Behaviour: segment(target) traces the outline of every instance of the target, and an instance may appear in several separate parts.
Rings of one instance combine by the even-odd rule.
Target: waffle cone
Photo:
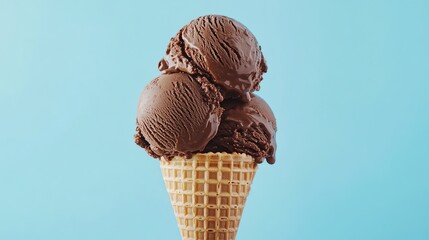
[[[169,194],[181,235],[183,240],[234,240],[236,236],[243,211],[257,167],[252,157],[244,154],[212,153],[206,153],[202,154],[195,154],[190,160],[183,157],[176,157],[169,161],[161,159],[161,168],[166,187]]]

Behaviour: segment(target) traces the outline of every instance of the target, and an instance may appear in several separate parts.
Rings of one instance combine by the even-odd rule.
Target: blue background
[[[261,164],[250,194],[237,239],[429,239],[429,1],[362,0],[358,1],[196,1],[92,1],[84,0],[62,1],[36,1],[0,0],[0,239],[14,240],[167,239],[180,239],[176,224],[157,162],[133,143],[136,105],[139,94],[146,83],[159,74],[156,65],[164,53],[169,39],[185,24],[198,16],[212,13],[228,15],[244,23],[260,41],[269,66],[259,93],[272,107],[278,122],[278,149],[276,165]]]

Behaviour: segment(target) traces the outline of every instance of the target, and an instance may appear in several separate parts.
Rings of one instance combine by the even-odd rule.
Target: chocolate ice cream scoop
[[[193,153],[202,151],[210,140],[216,135],[222,112],[220,105],[222,97],[217,89],[208,80],[203,77],[196,78],[184,73],[175,73],[162,75],[151,81],[145,88],[141,94],[137,111],[137,132],[135,136],[136,143],[147,150],[150,155],[156,158],[163,156],[170,159],[176,156],[189,156]]]
[[[204,151],[207,152],[231,152],[244,153],[253,156],[257,163],[261,163],[266,158],[268,163],[273,164],[275,161],[275,155],[276,147],[275,134],[277,129],[274,115],[271,109],[263,99],[251,93],[251,98],[250,102],[242,103],[235,101],[226,101],[221,105],[225,108],[217,134],[208,144]]]
[[[225,98],[241,98],[244,102],[250,99],[249,93],[259,89],[259,84],[262,79],[262,74],[267,71],[267,66],[259,45],[255,37],[244,25],[233,19],[225,16],[215,15],[209,15],[195,19],[181,29],[170,42],[165,57],[159,62],[159,68],[162,72],[167,73],[182,71],[193,75],[197,74],[205,76],[213,83],[220,87],[221,91]]]

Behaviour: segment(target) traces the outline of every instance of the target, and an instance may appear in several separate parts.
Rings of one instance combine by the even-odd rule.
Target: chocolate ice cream
[[[164,74],[151,81],[142,92],[140,98],[137,111],[137,133],[135,136],[136,143],[147,150],[150,155],[156,158],[163,156],[170,159],[176,156],[189,156],[193,153],[202,151],[210,140],[215,136],[219,125],[222,111],[220,104],[222,97],[214,86],[207,81],[204,77],[193,77],[185,73]]]
[[[222,116],[221,123],[219,127],[217,135],[209,142],[204,151],[207,152],[230,152],[245,153],[253,157],[257,163],[262,163],[266,157],[268,163],[274,164],[275,160],[276,140],[275,142],[276,125],[276,121],[273,113],[267,103],[261,98],[251,93],[251,100],[246,103],[239,103],[235,101],[226,101],[221,105],[226,108]]]
[[[267,66],[259,45],[255,37],[244,25],[233,19],[225,16],[215,15],[209,15],[195,19],[181,29],[171,41],[166,52],[166,56],[159,62],[159,69],[164,73],[168,73],[181,71],[194,75],[196,74],[206,76],[211,82],[220,87],[221,91],[225,98],[235,98],[239,97],[244,101],[248,101],[250,97],[249,93],[259,89],[259,84],[262,79],[262,74],[267,71]]]
[[[258,90],[263,73],[268,70],[259,45],[252,33],[236,20],[223,16],[209,15],[195,19],[181,29],[170,42],[166,55],[159,64],[162,75],[151,81],[143,90],[138,103],[135,142],[142,147],[152,156],[159,159],[163,178],[172,204],[182,239],[204,239],[235,240],[248,194],[259,164],[266,159],[269,164],[274,164],[276,147],[276,121],[271,109],[265,101],[252,92]]]
[[[273,113],[264,100],[251,92],[259,89],[259,84],[262,79],[262,74],[267,71],[265,60],[257,40],[247,28],[237,21],[228,17],[216,15],[209,15],[195,19],[181,29],[170,42],[165,57],[159,62],[159,68],[163,74],[155,79],[143,90],[139,102],[137,116],[137,132],[135,136],[135,142],[146,150],[153,157],[171,159],[176,156],[185,156],[189,158],[195,153],[219,152],[234,153],[244,153],[253,157],[257,163],[261,163],[265,159],[272,165],[275,161],[276,141],[275,143],[276,123]]]

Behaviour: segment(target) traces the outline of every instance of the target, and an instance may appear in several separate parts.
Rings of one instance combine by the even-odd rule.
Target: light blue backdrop
[[[158,163],[133,143],[136,104],[141,89],[158,74],[157,63],[164,53],[169,39],[185,24],[198,16],[212,13],[228,15],[244,23],[258,38],[270,67],[259,93],[271,105],[278,121],[278,162],[274,165],[261,164],[246,207],[237,239],[292,239],[296,240],[371,239],[429,239],[429,1],[361,1],[201,1],[92,1],[84,0],[62,1],[35,1],[0,0],[0,239],[11,240],[110,240],[129,239],[133,240],[180,239],[176,224],[160,172]]]

